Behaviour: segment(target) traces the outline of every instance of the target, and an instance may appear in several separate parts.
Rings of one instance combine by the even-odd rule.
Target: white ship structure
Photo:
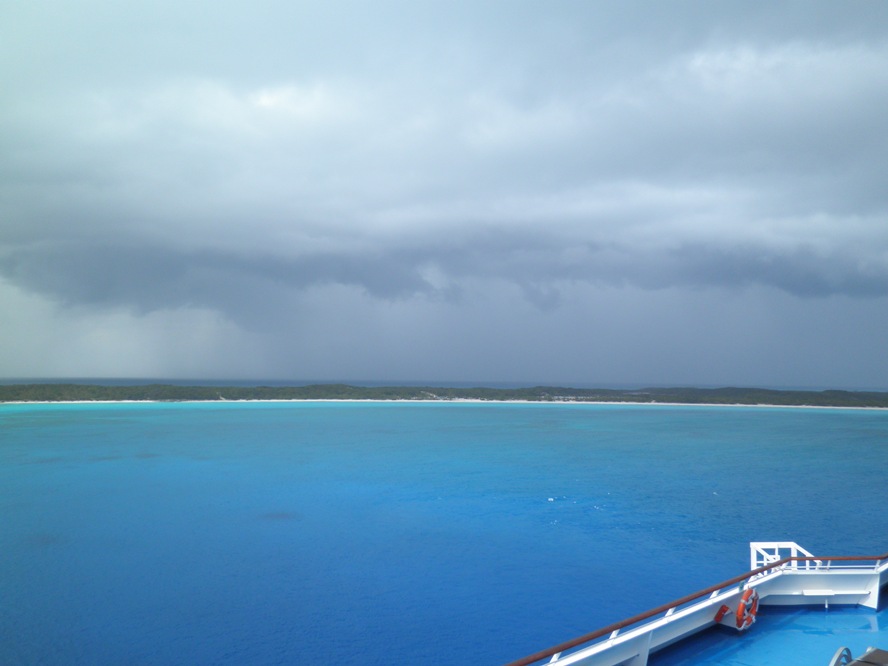
[[[506,666],[527,666],[539,664],[597,666],[646,666],[652,653],[720,624],[743,633],[754,624],[761,606],[857,605],[877,610],[881,588],[888,582],[888,553],[876,556],[816,557],[794,542],[751,542],[750,547],[750,571],[680,599],[512,662]],[[848,649],[839,646],[831,664],[822,666],[871,665],[888,665],[888,652],[872,648],[855,660]]]

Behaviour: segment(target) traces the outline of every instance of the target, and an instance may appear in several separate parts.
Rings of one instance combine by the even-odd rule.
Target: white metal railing
[[[814,555],[795,542],[784,541],[786,542],[750,542],[750,570],[766,567],[785,558],[809,557],[813,559]],[[792,560],[783,565],[782,569],[797,570],[801,568],[808,570],[821,568],[823,564],[822,560],[805,560],[800,564],[797,560]],[[763,576],[770,574],[778,570],[772,569],[759,574]]]
[[[851,604],[877,608],[880,588],[888,584],[888,553],[875,556],[846,556],[817,558],[794,542],[750,542],[751,569],[746,573],[646,612],[573,639],[513,662],[508,666],[528,666],[532,664],[583,664],[587,666],[646,665],[649,653],[717,623],[733,626],[736,614],[736,626],[740,631],[749,625],[741,626],[738,611],[742,595],[752,589],[761,603],[771,605]]]

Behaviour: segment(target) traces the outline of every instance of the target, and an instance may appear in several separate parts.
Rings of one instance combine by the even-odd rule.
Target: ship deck
[[[817,558],[794,542],[750,542],[750,571],[623,621],[512,662],[509,666],[528,666],[541,663],[595,666],[750,666],[796,664],[832,666],[851,662],[848,654],[836,655],[846,647],[854,658],[862,656],[869,647],[888,647],[888,603],[883,592],[888,586],[888,555]]]
[[[838,648],[849,647],[854,657],[859,657],[871,646],[886,648],[888,644],[888,608],[884,607],[877,611],[862,607],[831,606],[828,610],[821,605],[816,607],[762,606],[755,625],[745,632],[739,633],[724,627],[714,627],[649,657],[649,666],[749,666],[809,664],[813,666],[828,666]]]

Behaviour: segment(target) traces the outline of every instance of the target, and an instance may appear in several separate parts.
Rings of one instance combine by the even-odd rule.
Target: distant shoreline
[[[853,406],[833,405],[713,403],[643,402],[569,401],[508,400],[456,399],[452,400],[406,399],[246,399],[244,400],[62,400],[40,401],[0,401],[0,409],[4,405],[132,405],[208,404],[223,405],[327,403],[381,404],[467,404],[494,405],[501,404],[532,405],[536,404],[552,406],[561,405],[642,406],[657,407],[746,408],[836,410],[855,410],[888,411],[888,407],[872,406]]]
[[[165,384],[121,385],[33,383],[27,384],[0,385],[0,404],[47,404],[154,403],[193,402],[197,403],[298,402],[512,403],[696,406],[792,407],[876,409],[888,409],[888,392],[870,392],[837,390],[803,391],[749,388],[703,388],[683,387],[628,390],[537,386],[522,388],[466,388],[417,386],[369,387],[340,384],[318,384],[303,386],[184,386]]]

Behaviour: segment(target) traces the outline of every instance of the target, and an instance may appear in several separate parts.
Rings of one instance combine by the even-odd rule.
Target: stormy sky
[[[609,385],[743,385],[888,389],[888,2],[842,2],[301,2],[290,0],[138,3],[30,0],[0,4],[0,377],[179,377]]]

